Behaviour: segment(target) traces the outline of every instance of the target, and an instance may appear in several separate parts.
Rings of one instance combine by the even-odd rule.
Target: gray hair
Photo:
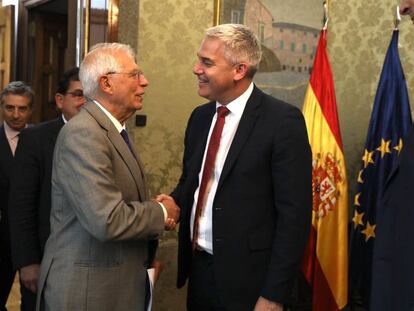
[[[79,75],[80,81],[82,85],[85,96],[92,99],[97,93],[99,89],[99,78],[104,75],[110,72],[119,72],[123,70],[117,58],[118,57],[117,53],[123,52],[135,61],[135,54],[133,50],[129,45],[118,43],[98,43],[92,47],[89,53],[85,57],[80,66]]]
[[[9,95],[17,95],[25,97],[29,99],[29,104],[32,108],[34,96],[35,94],[31,87],[22,81],[14,81],[12,82],[11,82],[4,88],[0,94],[0,103],[3,104],[4,97],[8,96]]]
[[[225,46],[225,58],[232,64],[236,64],[240,62],[247,62],[249,66],[248,72],[247,74],[249,78],[252,78],[256,72],[262,56],[261,46],[257,37],[250,28],[241,24],[221,24],[207,29],[205,34],[206,38],[217,39],[221,40]]]

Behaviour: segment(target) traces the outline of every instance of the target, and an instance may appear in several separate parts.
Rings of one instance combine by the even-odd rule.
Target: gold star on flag
[[[363,184],[364,182],[362,178],[362,176],[363,170],[360,170],[358,174],[357,182]]]
[[[398,151],[398,155],[400,153],[403,147],[403,141],[400,137],[398,145],[393,148]]]
[[[364,224],[362,218],[363,220],[364,213],[359,213],[355,210],[353,219],[352,220],[354,223],[354,228],[355,230],[358,225],[359,225],[363,226]]]
[[[374,151],[370,152],[366,149],[365,148],[364,155],[362,158],[362,159],[364,162],[364,168],[366,168],[369,164],[370,163],[374,163],[373,159],[372,159]]]
[[[360,193],[359,193],[355,195],[354,201],[354,205],[359,206],[360,206],[359,199],[360,195],[362,194]]]
[[[376,225],[371,225],[368,221],[366,227],[362,232],[365,236],[365,242],[366,242],[371,238],[375,238],[375,231]]]
[[[383,139],[381,139],[381,144],[376,150],[381,152],[381,158],[383,158],[384,157],[386,153],[391,153],[390,148],[390,146],[391,140],[386,141]]]

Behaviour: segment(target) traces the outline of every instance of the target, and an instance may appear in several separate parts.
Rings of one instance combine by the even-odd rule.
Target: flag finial
[[[400,10],[398,4],[396,7],[396,16],[394,22],[394,30],[398,30],[399,28],[398,29],[401,19]]]
[[[324,0],[323,4],[324,10],[324,23],[323,30],[326,30],[328,25],[329,17],[329,7],[328,0]]]

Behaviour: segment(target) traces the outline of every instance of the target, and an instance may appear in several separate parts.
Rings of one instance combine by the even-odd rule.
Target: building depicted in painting
[[[275,22],[273,25],[273,31],[274,45],[273,50],[281,62],[282,70],[285,70],[299,72],[310,72],[312,67],[316,50],[318,40],[319,30],[311,27],[288,23]]]
[[[273,32],[273,27],[274,19],[271,13],[265,5],[259,0],[229,0],[223,2],[221,19],[221,23],[233,23],[244,24],[251,28],[257,36],[262,44],[263,57],[258,70],[263,72],[281,71],[281,67],[280,62],[274,53],[273,49],[274,45]]]
[[[273,48],[274,41],[273,38],[273,25],[274,19],[270,11],[264,6],[260,0],[246,0],[246,7],[244,15],[244,24],[253,30],[259,39],[262,44],[271,49]]]
[[[244,22],[244,14],[247,0],[229,0],[227,1],[223,1],[222,3],[220,20],[222,24],[226,23],[230,23],[243,24]]]

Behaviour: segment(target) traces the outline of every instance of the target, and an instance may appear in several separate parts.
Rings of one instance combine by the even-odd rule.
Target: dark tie
[[[122,137],[127,145],[132,154],[134,155],[134,153],[132,149],[132,146],[131,146],[127,132],[123,129],[120,133]]]
[[[196,207],[193,230],[192,245],[193,250],[195,249],[198,237],[199,231],[199,222],[202,211],[204,206],[207,187],[208,184],[213,175],[215,165],[215,161],[220,142],[226,115],[230,112],[228,108],[224,106],[217,107],[217,119],[212,132],[209,143],[205,160],[204,166]]]

